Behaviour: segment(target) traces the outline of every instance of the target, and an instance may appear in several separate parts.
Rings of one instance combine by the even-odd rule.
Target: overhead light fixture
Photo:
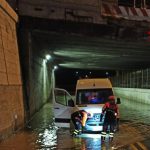
[[[58,69],[58,66],[54,66],[54,70]]]
[[[104,74],[109,75],[109,73],[107,72]]]
[[[50,60],[52,58],[51,55],[48,54],[44,57],[46,57],[46,60]]]

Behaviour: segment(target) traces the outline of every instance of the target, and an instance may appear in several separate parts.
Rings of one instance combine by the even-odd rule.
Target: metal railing
[[[137,88],[150,89],[150,68],[147,69],[134,71],[129,72],[123,71],[122,71],[117,74],[117,76],[116,76],[111,79],[112,81],[113,86],[116,87],[132,88]]]
[[[131,7],[142,8],[150,8],[150,0],[118,0],[118,5],[123,6]]]

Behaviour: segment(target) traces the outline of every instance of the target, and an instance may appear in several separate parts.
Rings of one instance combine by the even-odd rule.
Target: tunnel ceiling
[[[125,70],[145,68],[150,66],[150,43],[148,40],[138,39],[131,38],[129,33],[129,36],[125,38],[117,38],[117,39],[112,36],[107,36],[107,35],[99,37],[95,36],[77,34],[73,33],[67,33],[44,31],[36,30],[32,32],[32,36],[34,43],[38,44],[39,49],[46,54],[48,53],[51,54],[55,63],[56,64],[62,67],[70,68],[83,69],[95,69],[102,70],[106,69],[113,70]],[[135,35],[130,35],[133,37]]]

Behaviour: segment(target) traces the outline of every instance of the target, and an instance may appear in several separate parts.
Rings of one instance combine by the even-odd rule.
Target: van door
[[[53,104],[54,108],[53,109],[55,120],[55,122],[56,126],[61,127],[70,127],[70,122],[71,114],[73,110],[74,106],[74,102],[71,95],[65,90],[64,89],[56,88],[55,88],[53,92]]]

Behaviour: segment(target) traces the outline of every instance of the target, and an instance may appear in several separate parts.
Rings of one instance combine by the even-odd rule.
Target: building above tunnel
[[[52,1],[46,0],[42,1],[38,0],[22,0],[18,1],[7,0],[18,13],[22,16],[29,16],[43,18],[58,20],[62,20],[78,22],[86,22],[100,24],[106,24],[108,20],[106,19],[116,19],[121,21],[125,19],[126,20],[142,21],[149,22],[150,20],[150,12],[149,7],[150,9],[150,4],[149,0],[91,0],[71,0],[73,1],[68,0],[64,0]]]

